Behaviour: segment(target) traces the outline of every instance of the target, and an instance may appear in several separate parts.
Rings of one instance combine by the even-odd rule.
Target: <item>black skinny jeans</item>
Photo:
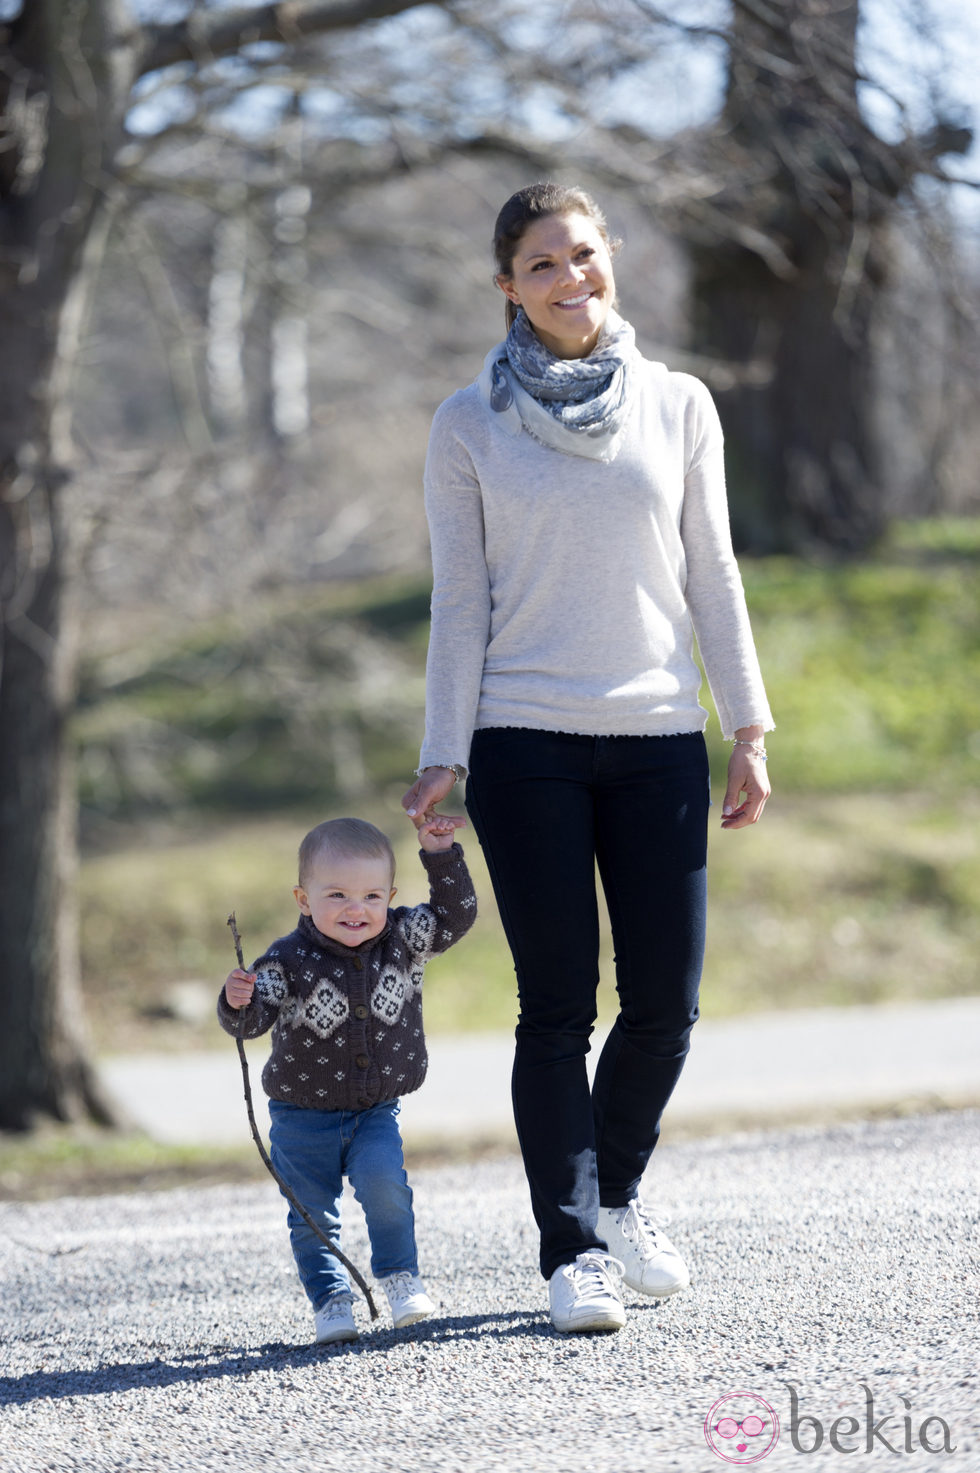
[[[665,737],[591,736],[495,727],[474,732],[465,804],[482,845],[517,974],[520,1006],[513,1077],[515,1119],[541,1242],[540,1268],[546,1278],[585,1250],[606,1247],[596,1232],[598,1206],[624,1206],[635,1193],[658,1138],[661,1115],[682,1069],[698,1007],[705,921],[708,772],[704,740],[700,733]],[[590,1093],[585,1060],[596,1015],[599,931],[595,876],[597,862],[612,926],[620,1012],[601,1053]]]

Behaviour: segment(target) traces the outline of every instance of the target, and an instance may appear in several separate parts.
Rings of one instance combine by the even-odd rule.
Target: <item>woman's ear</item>
[[[495,278],[495,283],[508,299],[516,306],[521,306],[520,299],[512,278],[498,274]]]

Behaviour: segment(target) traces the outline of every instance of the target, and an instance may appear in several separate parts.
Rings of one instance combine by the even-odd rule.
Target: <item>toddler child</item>
[[[371,824],[353,817],[323,822],[305,836],[299,851],[299,883],[293,890],[301,913],[296,930],[274,942],[249,970],[231,971],[219,997],[218,1014],[223,1029],[235,1035],[244,1006],[244,1036],[253,1038],[272,1028],[272,1048],[261,1078],[271,1108],[270,1156],[278,1173],[331,1240],[339,1244],[343,1178],[347,1176],[364,1211],[371,1245],[371,1270],[386,1292],[395,1328],[415,1323],[435,1309],[418,1274],[412,1194],[405,1171],[398,1117],[400,1096],[420,1087],[428,1069],[420,1003],[425,962],[463,937],[476,917],[475,893],[454,830],[461,820],[438,815],[417,830],[430,887],[429,903],[393,909],[395,858],[388,838]],[[301,1282],[314,1310],[316,1342],[327,1343],[357,1339],[350,1282],[344,1268],[291,1206],[288,1217],[291,1245]]]

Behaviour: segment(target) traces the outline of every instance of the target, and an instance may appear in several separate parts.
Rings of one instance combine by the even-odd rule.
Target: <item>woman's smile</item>
[[[526,231],[515,254],[512,275],[498,277],[498,284],[513,304],[522,307],[537,336],[556,357],[571,359],[586,356],[595,347],[616,294],[609,248],[593,221],[577,212],[538,219]]]
[[[595,294],[591,292],[585,292],[573,297],[560,300],[556,305],[564,309],[573,309],[584,305]]]

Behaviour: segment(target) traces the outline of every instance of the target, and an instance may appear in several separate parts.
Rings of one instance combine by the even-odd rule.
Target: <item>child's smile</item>
[[[389,903],[395,893],[389,864],[382,858],[346,857],[326,852],[319,856],[307,880],[307,887],[295,886],[294,893],[301,912],[310,916],[321,934],[352,948],[380,934],[386,922]]]

